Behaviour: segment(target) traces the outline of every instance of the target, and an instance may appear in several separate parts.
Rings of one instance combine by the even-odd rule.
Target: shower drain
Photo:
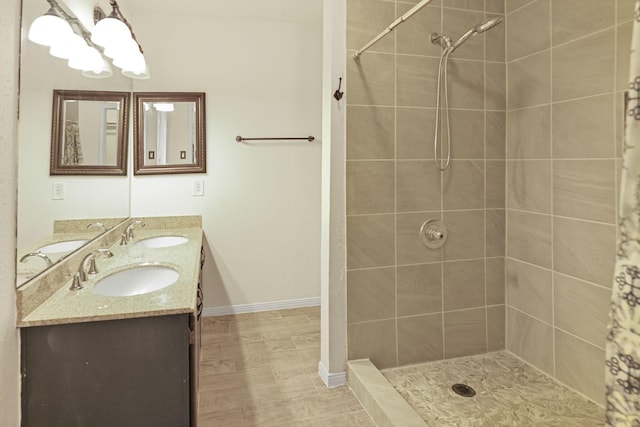
[[[476,395],[476,391],[471,387],[465,384],[455,384],[450,388],[457,394],[464,397],[472,397]]]

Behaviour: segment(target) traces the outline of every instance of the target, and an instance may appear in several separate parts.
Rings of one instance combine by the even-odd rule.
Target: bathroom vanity
[[[202,233],[198,217],[187,217],[186,223],[164,218],[143,218],[148,227],[135,230],[135,237],[124,246],[119,243],[127,222],[105,234],[105,241],[97,241],[68,257],[37,280],[18,290],[19,326],[22,340],[22,426],[52,425],[97,427],[104,426],[195,426],[197,422],[197,387],[200,341],[200,316],[202,308],[201,269],[204,261],[202,253]],[[79,290],[70,290],[73,275],[80,265],[98,249],[107,249],[113,253],[112,257],[95,257],[99,272],[88,277]],[[145,280],[146,270],[165,269],[177,272],[177,279],[160,289],[140,288],[140,280]],[[111,284],[113,277],[123,277],[126,282],[106,291],[98,291],[101,284]]]

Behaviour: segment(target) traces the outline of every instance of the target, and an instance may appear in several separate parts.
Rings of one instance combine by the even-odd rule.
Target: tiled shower
[[[615,250],[616,192],[621,153],[622,113],[633,8],[633,0],[436,0],[356,60],[350,55],[417,2],[377,0],[347,0],[347,326],[349,359],[370,358],[379,369],[491,351],[505,348],[597,402],[603,403],[604,345]],[[449,78],[452,136],[452,163],[444,173],[437,172],[433,158],[436,83],[440,47],[429,43],[429,35],[437,31],[455,38],[481,21],[492,16],[504,16],[504,23],[480,36],[473,37],[450,57]],[[417,235],[423,222],[430,218],[443,219],[450,236],[442,250],[425,249]]]

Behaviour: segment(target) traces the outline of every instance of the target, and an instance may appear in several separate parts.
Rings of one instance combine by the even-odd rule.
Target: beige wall
[[[633,4],[631,0],[599,0],[577,1],[538,0],[534,1],[507,1],[507,31],[506,44],[508,81],[507,110],[507,247],[506,268],[507,316],[506,348],[602,405],[604,401],[604,349],[615,252],[617,176],[621,152],[623,91],[626,84]]]
[[[452,55],[449,64],[449,80],[453,147],[451,165],[443,174],[437,170],[433,158],[433,143],[436,83],[440,48],[429,43],[429,34],[441,31],[455,39],[485,18],[503,13],[502,1],[486,1],[468,2],[444,1],[443,6],[428,6],[356,60],[350,58],[353,53],[411,7],[411,2],[348,0],[347,5],[347,207],[347,310],[349,359],[368,357],[380,368],[485,352],[504,348],[504,191],[505,103],[504,24],[483,35],[472,38]],[[443,249],[425,249],[418,236],[421,224],[429,218],[443,219],[449,230],[449,239]],[[458,9],[461,3],[470,4],[470,9]]]
[[[19,27],[19,0],[10,0],[3,3],[3,11],[0,15],[0,178],[1,183],[0,188],[0,361],[0,419],[3,426],[12,427],[20,424],[19,345],[18,332],[15,326],[15,286],[16,198],[16,135],[18,63]]]

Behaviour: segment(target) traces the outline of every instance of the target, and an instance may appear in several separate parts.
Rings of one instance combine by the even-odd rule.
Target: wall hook
[[[342,77],[340,77],[339,80],[339,86],[337,90],[335,91],[333,95],[336,100],[341,100],[345,92],[341,91],[340,92],[341,86]]]

